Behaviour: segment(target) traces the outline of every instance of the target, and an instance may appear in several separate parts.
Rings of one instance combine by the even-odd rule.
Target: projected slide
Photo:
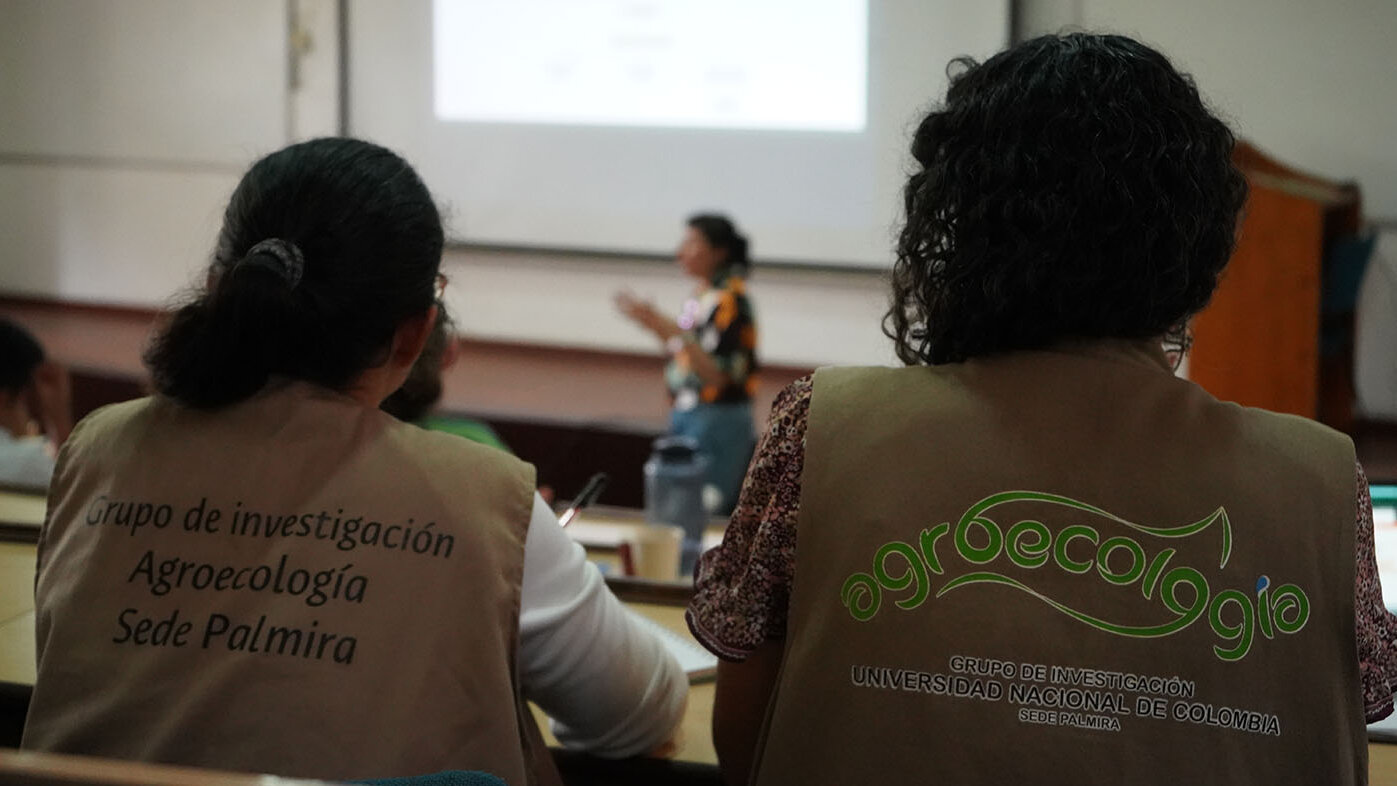
[[[437,118],[448,121],[642,127],[738,129],[858,133],[867,126],[868,0],[472,0],[434,0],[434,105]]]
[[[946,86],[946,63],[962,54],[984,59],[1004,47],[1009,31],[1009,0],[351,0],[347,0],[348,131],[403,152],[451,214],[451,241],[493,247],[669,256],[676,222],[698,210],[718,210],[733,215],[752,238],[759,264],[808,264],[887,268],[908,167],[909,133]]]

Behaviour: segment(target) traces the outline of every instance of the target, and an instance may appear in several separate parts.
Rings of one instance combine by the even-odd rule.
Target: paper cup
[[[658,581],[677,581],[684,534],[682,527],[666,524],[650,524],[638,528],[626,541],[636,577]]]

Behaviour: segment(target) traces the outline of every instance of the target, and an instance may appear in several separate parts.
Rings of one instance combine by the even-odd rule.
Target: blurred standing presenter
[[[755,442],[751,402],[755,384],[757,332],[751,302],[746,293],[746,279],[750,268],[749,243],[728,217],[718,214],[698,214],[689,219],[675,258],[684,273],[696,281],[694,292],[685,302],[677,321],[661,313],[653,305],[624,290],[616,294],[615,303],[621,312],[662,341],[670,358],[664,375],[672,400],[670,434],[693,438],[707,458],[707,483],[721,494],[712,512],[726,514],[734,507]]]

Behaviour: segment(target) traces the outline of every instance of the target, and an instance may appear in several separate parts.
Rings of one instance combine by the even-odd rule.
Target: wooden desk
[[[5,490],[0,490],[0,522],[37,527],[43,523],[46,507],[46,498],[42,493]]]
[[[581,511],[567,529],[568,534],[586,549],[590,560],[598,565],[608,577],[608,581],[614,584],[623,571],[618,551],[620,544],[635,537],[647,524],[642,511],[616,507],[599,506]],[[714,517],[704,531],[701,547],[705,551],[720,544],[727,525],[727,519]],[[675,593],[661,592],[659,596],[664,596],[678,603],[686,603],[692,588],[692,575],[681,575],[674,584],[689,590],[681,597]],[[656,596],[642,592],[633,597],[617,591],[622,600],[653,600]],[[655,588],[663,590],[669,582],[661,582]]]
[[[29,543],[0,543],[0,681],[28,685],[32,685],[36,677],[34,621],[35,617],[33,601],[36,547]]]
[[[46,509],[46,497],[41,493],[0,489],[0,541],[33,543],[37,541],[39,529],[43,522]]]
[[[0,681],[31,686],[36,678],[33,586],[35,569],[36,547],[28,543],[0,543]],[[679,748],[674,759],[702,763],[716,763],[709,725],[713,701],[713,683],[692,686],[688,708],[684,716]],[[628,604],[661,625],[688,636],[682,606],[646,604]],[[550,745],[556,745],[556,740],[546,732],[547,724],[541,713],[534,711]]]
[[[593,506],[581,511],[567,529],[572,537],[590,551],[614,551],[621,542],[634,535],[638,529],[647,525],[643,511],[613,506]],[[707,549],[720,543],[728,521],[722,517],[712,517],[704,530],[703,547]]]

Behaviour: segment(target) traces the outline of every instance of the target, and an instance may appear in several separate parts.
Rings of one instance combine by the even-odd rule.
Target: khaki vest
[[[533,468],[500,452],[406,425],[338,395],[300,383],[284,383],[217,413],[197,412],[158,397],[105,408],[82,422],[63,449],[41,538],[36,592],[38,675],[24,739],[27,748],[329,779],[414,775],[448,769],[485,769],[513,784],[555,783],[558,777],[521,695],[516,655],[524,543],[533,502]]]
[[[823,370],[816,375],[808,425],[791,613],[783,664],[769,711],[754,782],[767,784],[884,782],[966,784],[1353,784],[1366,782],[1367,757],[1354,631],[1354,452],[1349,439],[1312,422],[1219,402],[1194,384],[1172,377],[1159,349],[1129,342],[1097,342],[933,368]]]

